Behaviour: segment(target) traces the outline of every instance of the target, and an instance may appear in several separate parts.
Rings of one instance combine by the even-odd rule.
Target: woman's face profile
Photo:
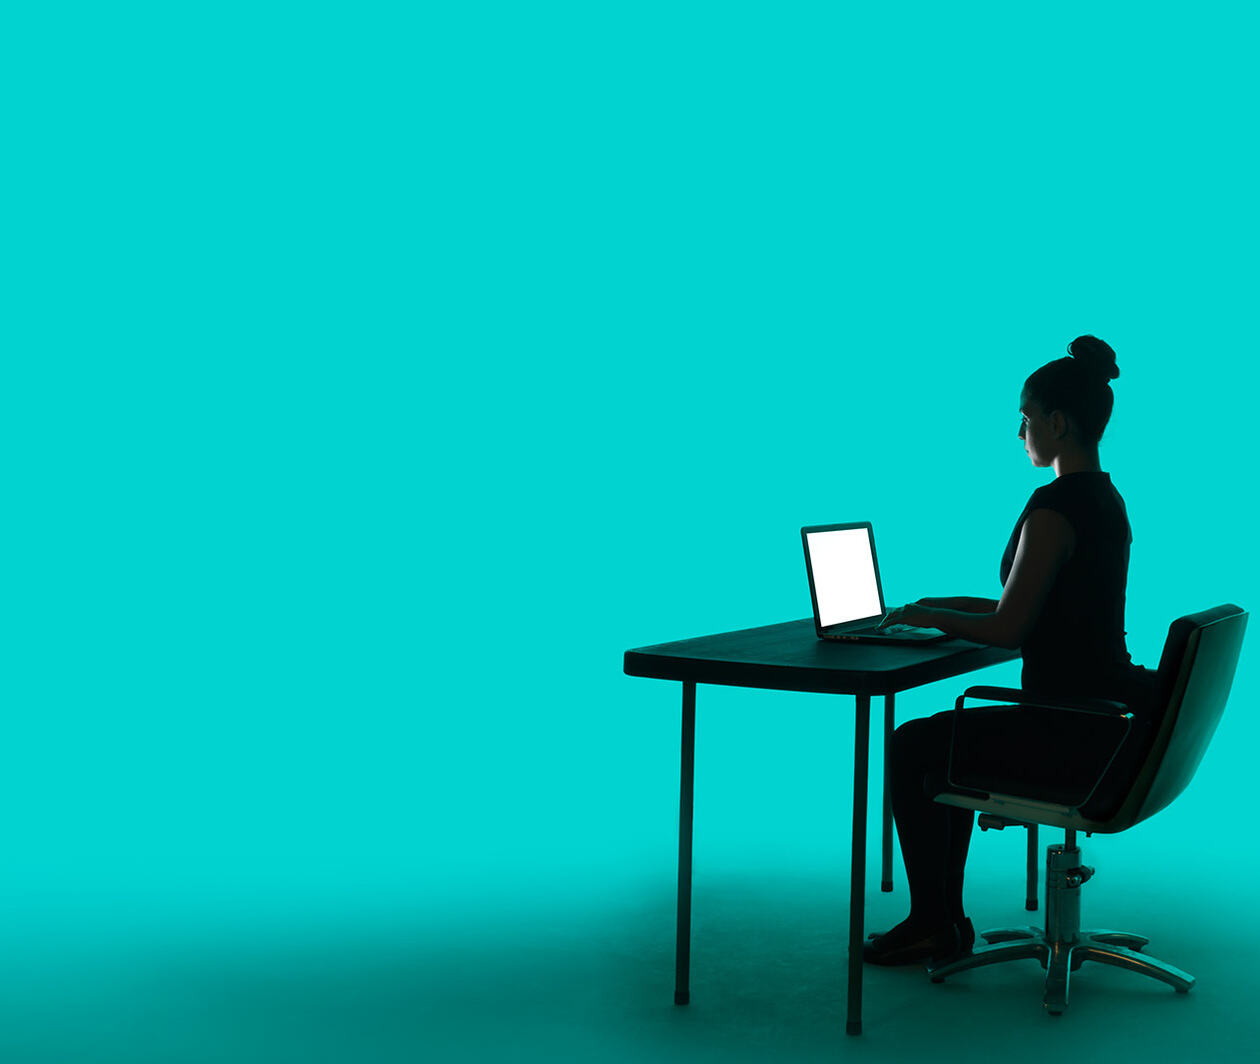
[[[1080,441],[1080,432],[1073,419],[1061,410],[1055,409],[1047,413],[1042,403],[1024,393],[1019,407],[1020,423],[1018,434],[1033,467],[1053,467],[1057,477],[1065,472],[1101,471],[1096,447],[1083,447]]]
[[[1051,427],[1040,406],[1036,401],[1024,396],[1021,400],[1020,412],[1021,422],[1018,434],[1033,465],[1037,467],[1044,467],[1053,461],[1055,440]]]

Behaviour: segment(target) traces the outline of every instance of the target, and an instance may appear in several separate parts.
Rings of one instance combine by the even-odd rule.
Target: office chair
[[[1125,752],[1137,769],[1113,812],[1105,813],[1089,803],[1128,738],[1133,717],[1121,703],[1097,699],[1044,698],[1015,688],[969,687],[955,704],[960,711],[968,697],[1034,706],[1049,711],[1106,716],[1099,726],[1115,728],[1116,748],[1088,794],[1078,801],[1052,801],[993,790],[978,790],[972,778],[957,786],[954,773],[959,735],[957,714],[950,756],[950,788],[935,797],[936,802],[978,811],[991,827],[1042,825],[1065,828],[1065,842],[1046,847],[1046,927],[1003,927],[980,933],[988,944],[948,963],[927,969],[934,984],[967,969],[1034,956],[1046,970],[1043,1005],[1051,1015],[1060,1015],[1067,1006],[1069,974],[1087,960],[1110,964],[1164,981],[1185,994],[1195,984],[1194,976],[1140,952],[1149,939],[1125,932],[1080,929],[1080,888],[1095,872],[1082,864],[1075,831],[1114,833],[1128,829],[1169,805],[1190,782],[1222,715],[1234,677],[1248,614],[1237,605],[1227,604],[1179,618],[1171,624],[1158,671],[1158,704],[1150,733],[1133,733],[1138,745]],[[1000,785],[1015,792],[1008,779]]]

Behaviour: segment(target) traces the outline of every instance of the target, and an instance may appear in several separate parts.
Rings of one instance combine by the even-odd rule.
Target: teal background
[[[623,650],[807,615],[801,524],[871,519],[893,604],[926,595],[997,595],[1001,550],[1028,495],[1051,474],[1030,467],[1016,436],[1022,380],[1079,333],[1093,332],[1118,353],[1115,411],[1101,459],[1127,503],[1133,529],[1127,635],[1134,660],[1154,666],[1173,617],[1228,601],[1255,608],[1257,569],[1248,534],[1253,520],[1257,174],[1254,16],[1246,5],[89,5],[6,16],[4,877],[0,880],[0,1054],[14,1062],[751,1058],[875,1051],[912,1028],[879,1003],[898,999],[872,978],[864,1048],[842,1038],[851,701],[817,696],[702,688],[697,749],[695,1006],[675,1014],[671,1001],[679,695],[675,684],[624,677]],[[1241,976],[1223,945],[1258,870],[1246,833],[1257,731],[1254,639],[1245,645],[1229,711],[1192,787],[1174,807],[1125,836],[1089,840],[1096,861],[1085,923],[1135,926],[1195,974],[1226,965],[1187,1000],[1095,976],[1068,1020],[1109,1053],[1109,1016],[1128,1010],[1169,1051],[1210,1033],[1221,1056],[1256,1035],[1251,1012],[1215,1012]],[[1022,837],[974,837],[967,894],[978,927],[1024,919],[1018,906]],[[905,989],[907,1008],[949,1003],[944,1029],[974,1038],[1008,982],[1014,1031],[1041,1023],[1035,970],[933,1000],[928,986]],[[898,699],[898,720],[949,708],[958,682],[910,691]],[[869,893],[868,927],[904,916],[907,895]],[[975,675],[975,682],[1018,683],[1018,662]]]

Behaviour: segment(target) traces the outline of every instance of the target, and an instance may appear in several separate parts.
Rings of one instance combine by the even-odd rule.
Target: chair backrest
[[[1237,605],[1227,604],[1176,619],[1170,626],[1158,672],[1160,696],[1156,733],[1128,794],[1104,830],[1121,830],[1153,815],[1174,800],[1190,782],[1217,727],[1230,692],[1249,615]]]

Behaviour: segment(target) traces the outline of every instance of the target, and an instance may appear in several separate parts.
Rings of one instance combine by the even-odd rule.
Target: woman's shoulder
[[[1031,510],[1040,505],[1046,505],[1055,508],[1057,504],[1067,505],[1080,504],[1120,497],[1106,472],[1100,475],[1092,474],[1069,474],[1057,477],[1034,490],[1030,496],[1026,509]]]
[[[1076,497],[1076,493],[1070,489],[1065,490],[1062,483],[1064,478],[1060,477],[1038,487],[1031,494],[1025,507],[1026,513],[1040,507],[1058,508],[1058,504]]]

